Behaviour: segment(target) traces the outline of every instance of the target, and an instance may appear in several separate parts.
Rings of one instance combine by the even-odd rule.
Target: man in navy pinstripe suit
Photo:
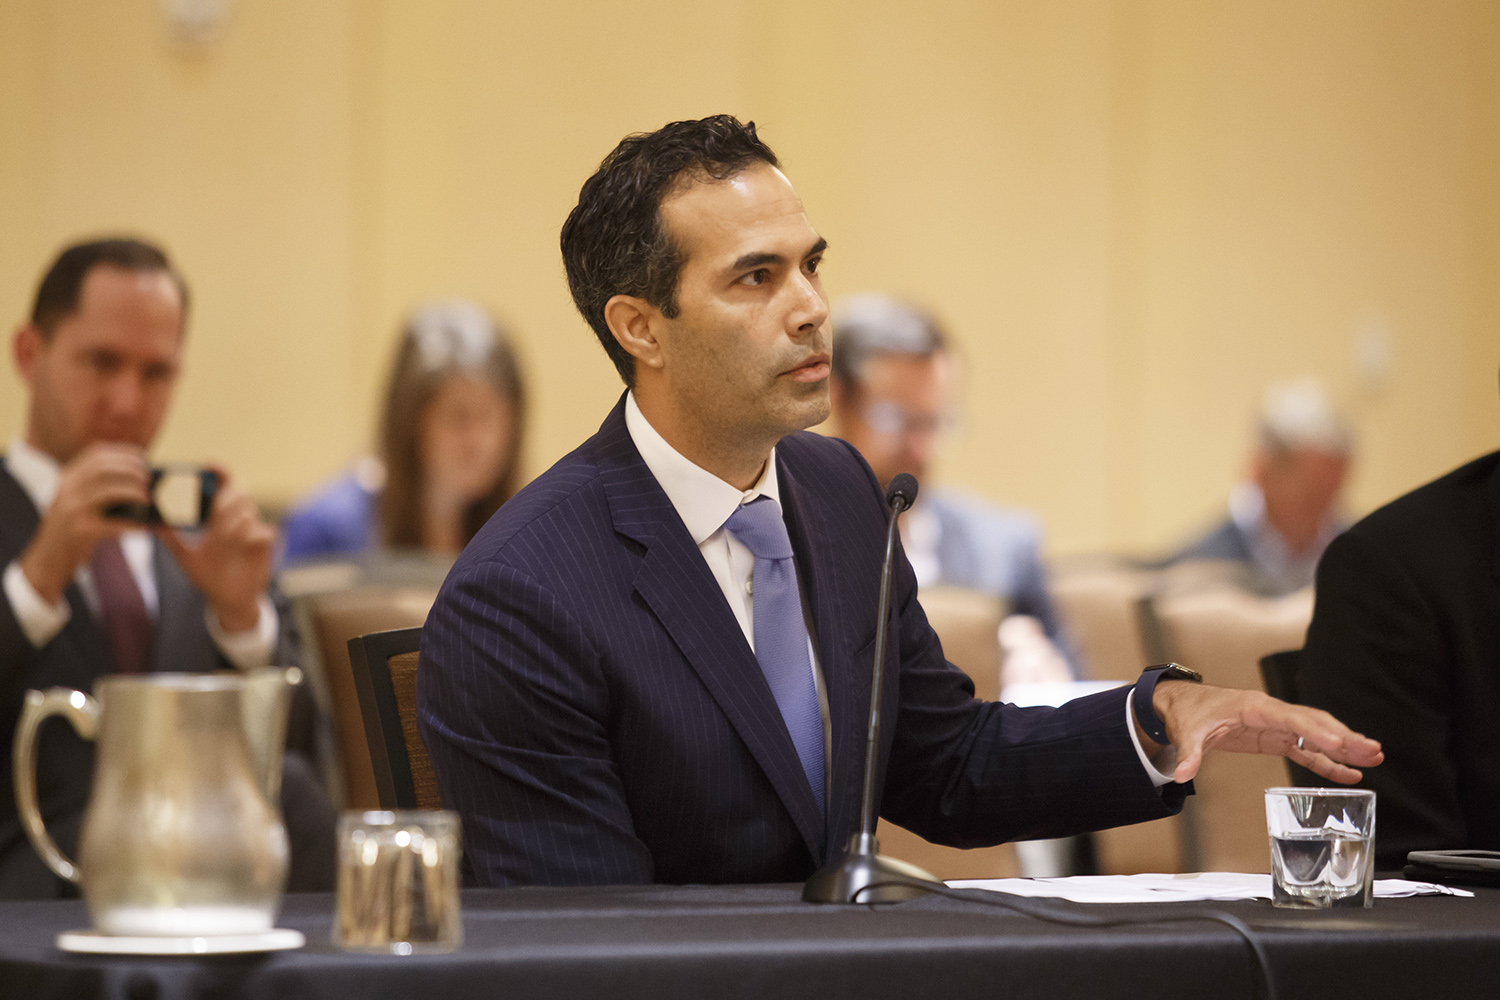
[[[463,815],[469,879],[482,885],[799,881],[841,850],[857,826],[878,585],[887,519],[881,488],[859,455],[844,442],[800,432],[828,415],[829,313],[818,270],[826,246],[755,127],[723,115],[625,139],[586,183],[561,235],[572,294],[629,389],[595,435],[506,504],[465,550],[444,585],[425,627],[419,683],[420,724],[446,800]],[[1286,754],[1337,781],[1379,761],[1379,747],[1325,714],[1245,693],[1180,682],[1108,692],[1055,709],[1021,709],[974,700],[971,682],[948,663],[921,610],[910,566],[898,558],[884,698],[887,724],[880,757],[881,814],[938,842],[966,846],[1062,835],[1162,816],[1179,808],[1205,746]],[[727,521],[753,502],[776,504],[772,526],[789,540],[804,615],[784,620],[798,641],[755,621],[760,559]],[[769,648],[802,653],[799,693],[787,694]],[[784,721],[812,719],[811,735]]]

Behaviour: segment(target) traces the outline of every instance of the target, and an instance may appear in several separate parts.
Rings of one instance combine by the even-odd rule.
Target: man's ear
[[[28,385],[33,384],[34,373],[37,362],[45,347],[45,342],[40,332],[34,324],[25,324],[18,328],[13,338],[13,355],[17,368]]]
[[[607,325],[619,345],[635,358],[640,365],[660,369],[664,363],[661,345],[657,336],[659,325],[665,320],[660,311],[644,299],[618,293],[605,304],[604,317]]]

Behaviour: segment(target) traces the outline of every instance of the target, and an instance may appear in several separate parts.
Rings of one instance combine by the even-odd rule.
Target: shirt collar
[[[39,512],[45,512],[53,502],[59,486],[60,467],[55,459],[21,439],[17,438],[11,440],[4,458],[6,469],[15,478]]]
[[[700,545],[717,531],[740,504],[765,496],[780,505],[774,446],[760,480],[750,489],[742,491],[697,465],[674,449],[645,418],[632,392],[627,394],[625,417],[627,430],[643,460],[680,516],[696,544]]]

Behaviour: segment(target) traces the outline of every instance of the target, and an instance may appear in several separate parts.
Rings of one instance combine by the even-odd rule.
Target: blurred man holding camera
[[[10,760],[13,731],[26,690],[60,685],[88,691],[97,677],[111,673],[245,669],[295,662],[295,651],[279,611],[268,597],[276,530],[261,520],[254,501],[219,469],[218,488],[198,530],[146,524],[128,512],[150,507],[152,478],[147,453],[163,422],[180,371],[188,302],[187,286],[161,249],[133,239],[110,239],[78,244],[63,251],[41,281],[30,318],[14,335],[14,358],[29,391],[25,436],[10,443],[0,465],[0,562],[4,562],[0,636],[0,897],[52,896],[65,888],[35,857],[16,815]],[[69,851],[90,790],[93,747],[62,726],[43,730],[38,758],[41,809]],[[318,885],[327,877],[307,869],[315,856],[331,870],[331,810],[304,759],[288,757],[283,804],[293,845],[292,887]]]

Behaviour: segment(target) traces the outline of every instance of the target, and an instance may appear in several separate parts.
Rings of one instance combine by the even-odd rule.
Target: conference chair
[[[1283,597],[1265,597],[1223,582],[1210,582],[1200,588],[1153,595],[1147,605],[1158,629],[1161,660],[1175,660],[1202,672],[1207,683],[1242,689],[1261,688],[1260,661],[1265,655],[1302,644],[1312,614],[1313,598],[1311,587]],[[1205,870],[1257,872],[1270,871],[1264,820],[1264,788],[1283,785],[1288,778],[1281,758],[1247,754],[1211,754],[1205,760],[1195,781],[1196,794],[1188,800],[1191,848],[1184,864]]]
[[[442,805],[432,764],[417,729],[416,685],[421,631],[420,626],[359,635],[348,640],[348,651],[378,797],[377,805],[383,809],[437,809]]]
[[[1133,681],[1148,664],[1147,654],[1139,604],[1154,585],[1155,572],[1128,565],[1119,559],[1091,557],[1056,563],[1049,567],[1049,590],[1090,679]]]
[[[1302,650],[1298,648],[1270,653],[1260,658],[1259,667],[1263,688],[1271,696],[1290,703],[1300,704],[1300,685],[1298,675],[1301,666]]]
[[[1261,658],[1259,665],[1264,688],[1269,695],[1290,703],[1301,704],[1300,673],[1302,669],[1303,652],[1300,648],[1272,653]],[[1287,759],[1286,766],[1290,786],[1320,787],[1328,783],[1325,779]]]
[[[1160,572],[1130,564],[1115,556],[1085,556],[1049,565],[1049,589],[1089,679],[1133,682],[1150,663],[1147,636],[1153,623],[1144,616],[1144,605],[1157,583]],[[1097,832],[1092,835],[1096,869],[1103,874],[1126,874],[1185,871],[1184,858],[1192,855],[1190,834],[1181,815]]]
[[[1001,654],[997,630],[1006,610],[1005,602],[992,595],[955,586],[923,587],[918,595],[929,622],[941,640],[947,660],[965,671],[974,682],[977,697],[994,701],[999,695]],[[1022,873],[1015,847],[1009,844],[964,850],[933,844],[914,833],[888,821],[880,820],[876,832],[884,854],[918,865],[941,879],[1014,877]]]
[[[423,625],[437,592],[436,582],[419,585],[360,584],[346,589],[304,594],[293,602],[300,630],[309,639],[304,644],[306,657],[315,659],[326,693],[326,711],[333,724],[335,749],[344,808],[373,809],[381,805],[371,759],[365,722],[351,666],[349,640],[366,634]]]
[[[919,600],[930,624],[941,640],[946,658],[965,672],[974,681],[977,697],[991,702],[999,697],[1002,656],[998,635],[1000,623],[1008,611],[1006,602],[991,594],[956,586],[927,586],[920,589]]]

